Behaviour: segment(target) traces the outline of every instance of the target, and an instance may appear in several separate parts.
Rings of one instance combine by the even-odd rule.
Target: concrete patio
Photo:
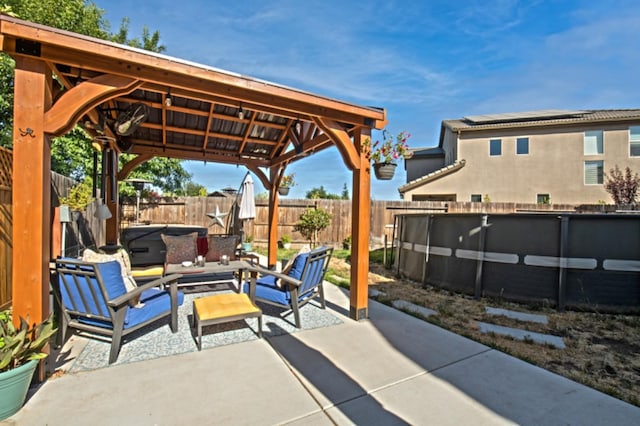
[[[569,425],[640,425],[640,408],[628,404],[378,303],[370,301],[369,320],[355,322],[348,318],[348,295],[338,287],[327,285],[328,308],[343,320],[342,324],[147,361],[70,374],[49,380],[34,393],[20,412],[1,423],[21,425],[121,425],[244,424],[248,425],[299,424],[436,424],[441,425],[482,424]]]

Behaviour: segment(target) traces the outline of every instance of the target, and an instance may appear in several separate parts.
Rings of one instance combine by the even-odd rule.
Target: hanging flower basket
[[[376,178],[380,180],[391,180],[394,176],[397,164],[393,163],[374,163],[373,166]]]
[[[283,196],[284,196],[288,195],[290,188],[288,187],[279,187],[278,189],[278,193]]]

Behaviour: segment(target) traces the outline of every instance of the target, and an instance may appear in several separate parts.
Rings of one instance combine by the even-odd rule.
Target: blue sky
[[[636,0],[622,1],[533,0],[413,1],[277,0],[273,1],[165,0],[140,1],[132,8],[129,0],[97,0],[115,32],[124,16],[130,17],[130,36],[140,36],[143,25],[160,32],[165,54],[350,102],[386,108],[389,121],[388,129],[394,134],[404,130],[411,132],[410,147],[437,146],[441,120],[471,115],[546,109],[589,109],[638,108],[640,64],[640,5]],[[289,197],[303,197],[309,189],[323,185],[328,192],[341,193],[345,182],[351,194],[351,175],[334,147],[290,165],[287,172],[295,172],[298,185],[292,189]],[[195,182],[205,185],[208,190],[239,186],[247,169],[208,163],[186,162]],[[399,200],[397,187],[407,182],[403,167],[399,167],[392,181],[371,181],[372,200]],[[256,193],[265,190],[256,182]]]

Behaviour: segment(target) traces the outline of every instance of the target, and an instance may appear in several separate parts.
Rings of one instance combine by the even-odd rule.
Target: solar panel
[[[491,114],[471,116],[464,117],[464,120],[477,124],[504,122],[541,120],[548,119],[564,118],[574,116],[585,113],[585,111],[573,110],[540,110],[536,111],[518,112],[496,114]]]

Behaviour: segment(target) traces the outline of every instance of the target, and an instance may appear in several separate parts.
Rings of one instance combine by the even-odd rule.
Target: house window
[[[585,166],[584,170],[585,176],[584,181],[586,185],[603,184],[603,161],[599,160],[600,161],[584,161]]]
[[[584,155],[603,155],[603,130],[596,130],[594,131],[585,131],[584,136]]]
[[[501,154],[501,139],[491,139],[490,142],[490,156],[500,156]]]
[[[630,152],[630,156],[633,157],[640,156],[640,126],[631,126],[629,129]]]
[[[516,154],[519,155],[524,155],[529,154],[529,138],[527,137],[516,138]]]
[[[550,195],[548,194],[537,194],[537,204],[550,204]]]
[[[471,197],[471,202],[482,202],[482,195],[480,194],[472,194]]]

